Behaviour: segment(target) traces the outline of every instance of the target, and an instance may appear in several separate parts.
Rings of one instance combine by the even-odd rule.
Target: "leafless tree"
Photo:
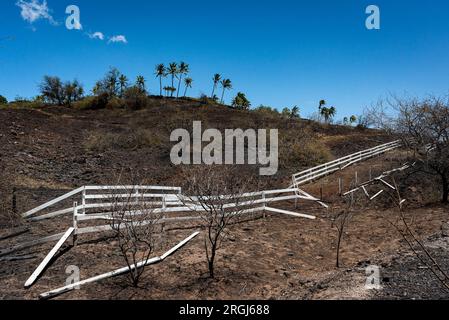
[[[393,128],[393,118],[389,110],[389,102],[383,99],[380,99],[375,103],[369,106],[364,109],[363,114],[358,117],[358,125],[367,128],[373,128],[385,130],[391,132]]]
[[[395,122],[395,129],[403,138],[403,144],[413,151],[413,157],[417,164],[417,168],[421,171],[427,174],[438,177],[441,184],[441,199],[443,203],[447,203],[449,196],[449,97],[442,98],[434,97],[423,99],[402,99],[394,97],[391,103],[398,112],[398,116]]]
[[[186,195],[183,200],[186,205],[199,216],[203,227],[205,231],[205,239],[204,244],[210,279],[215,277],[214,269],[217,253],[223,241],[229,236],[231,224],[238,222],[251,206],[253,202],[252,198],[244,196],[244,193],[252,187],[256,186],[250,178],[246,178],[239,172],[237,168],[228,166],[199,166],[185,169],[183,173],[185,184],[183,191]]]
[[[332,223],[333,227],[336,229],[337,233],[336,260],[336,268],[340,268],[340,256],[341,246],[344,234],[347,227],[354,214],[354,199],[353,195],[346,198],[343,198],[344,202],[344,208],[339,211],[335,216]]]
[[[112,208],[110,214],[110,222],[120,253],[130,270],[128,274],[131,283],[135,288],[139,285],[145,270],[145,262],[141,268],[131,268],[142,261],[147,262],[150,258],[157,244],[157,235],[161,229],[157,227],[162,217],[161,211],[155,211],[156,207],[161,207],[157,200],[153,201],[143,197],[142,190],[117,188],[113,190],[112,201]]]

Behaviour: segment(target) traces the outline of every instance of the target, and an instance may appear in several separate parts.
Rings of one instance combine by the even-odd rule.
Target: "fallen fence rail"
[[[135,265],[127,266],[110,272],[96,276],[59,288],[40,294],[40,299],[48,299],[59,295],[73,290],[79,286],[109,278],[127,273],[137,268],[141,268],[141,267],[162,262],[163,261],[184,246],[199,234],[199,232],[195,232],[187,238],[179,243],[174,247],[162,255],[157,257],[152,258],[145,261],[141,261]]]
[[[67,231],[61,238],[55,246],[49,253],[45,258],[39,265],[30,277],[29,277],[24,286],[27,288],[31,286],[37,279],[51,260],[67,239],[71,236],[75,229],[72,227],[67,230]]]

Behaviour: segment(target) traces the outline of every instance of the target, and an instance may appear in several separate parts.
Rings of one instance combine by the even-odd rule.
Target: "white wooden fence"
[[[57,198],[26,212],[22,216],[31,221],[38,221],[73,213],[73,208],[72,203],[75,202],[79,203],[78,209],[84,214],[90,211],[110,207],[112,201],[116,202],[118,198],[123,198],[126,202],[125,198],[132,197],[141,200],[143,199],[152,203],[161,205],[161,207],[180,204],[176,196],[181,194],[181,188],[177,187],[153,186],[84,186],[67,193]],[[43,211],[65,203],[68,207],[36,216],[35,215]]]
[[[293,183],[291,187],[297,188],[301,185],[309,183],[317,179],[339,170],[342,170],[354,164],[368,159],[377,155],[382,154],[400,147],[402,142],[398,140],[392,142],[381,145],[362,151],[337,159],[332,161],[304,171],[297,173],[292,176],[292,181]]]
[[[163,214],[162,218],[156,220],[158,224],[174,222],[186,222],[202,219],[198,213],[207,211],[201,204],[201,200],[206,198],[202,196],[183,196],[180,187],[145,186],[85,186],[72,191],[23,214],[29,221],[38,221],[71,214],[73,219],[74,237],[78,235],[112,230],[112,222],[109,222],[114,219],[114,211],[122,205],[127,211],[119,213],[125,217],[144,214],[148,212],[156,214]],[[247,193],[234,196],[224,195],[216,197],[226,203],[221,203],[223,209],[229,214],[247,214],[261,212],[267,212],[311,219],[315,219],[315,216],[274,208],[270,205],[280,202],[295,200],[295,208],[298,200],[303,200],[315,202],[327,208],[327,206],[316,198],[297,188],[269,190]],[[58,204],[66,202],[68,200],[76,200],[70,207],[35,216],[33,216]],[[100,225],[81,227],[81,223],[87,221],[109,221],[107,225]],[[142,210],[143,205],[149,210]]]

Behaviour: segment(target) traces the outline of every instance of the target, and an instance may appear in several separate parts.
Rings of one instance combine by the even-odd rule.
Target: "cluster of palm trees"
[[[357,121],[357,117],[354,115],[352,115],[352,116],[348,118],[349,117],[344,117],[343,120],[343,124],[346,125],[352,125]]]
[[[179,98],[183,76],[184,78],[184,84],[185,88],[184,93],[184,97],[186,96],[188,88],[192,88],[193,79],[187,76],[190,70],[188,64],[184,62],[177,63],[172,61],[167,68],[164,64],[158,64],[155,68],[155,72],[156,78],[159,78],[160,86],[160,96],[163,96],[163,90],[166,96],[174,97],[176,91],[176,97]],[[171,86],[163,86],[163,78],[167,78],[165,77],[170,77],[171,81]],[[178,81],[177,88],[175,86],[175,79],[179,80]]]
[[[319,105],[319,115],[324,118],[325,122],[326,123],[330,123],[330,122],[335,116],[337,112],[335,107],[332,106],[328,108],[326,105],[327,104],[325,100],[320,100]]]
[[[181,85],[184,79],[184,97],[186,97],[188,89],[192,87],[193,79],[187,76],[190,70],[188,64],[184,62],[177,63],[173,62],[166,66],[163,64],[156,65],[155,70],[156,78],[159,78],[160,90],[160,96],[163,96],[163,92],[165,92],[165,96],[174,97],[176,91],[176,97],[179,98],[181,89]],[[224,97],[226,90],[232,90],[232,82],[229,78],[224,78],[218,73],[213,76],[213,89],[210,98],[216,101],[220,100],[215,94],[218,87],[220,85],[222,90],[220,102],[224,104]],[[171,82],[171,85],[163,86],[163,79],[168,77]]]
[[[172,62],[167,66],[161,63],[155,66],[155,76],[159,79],[160,91],[159,95],[174,98],[180,98],[183,85],[183,97],[187,96],[188,89],[192,88],[193,84],[193,79],[188,76],[190,71],[189,63],[181,62]],[[110,97],[116,96],[123,97],[129,87],[129,80],[125,75],[120,73],[117,68],[111,68],[102,80],[98,81],[93,89],[93,93],[96,95],[107,92]],[[232,89],[232,81],[228,78],[224,78],[218,73],[213,76],[213,89],[210,98],[215,101],[220,101],[223,105],[224,101],[225,92]],[[140,74],[136,79],[134,86],[139,92],[146,93],[146,79]],[[219,86],[222,90],[220,100],[215,94]],[[163,85],[163,81],[167,77],[169,81],[169,85]]]
[[[213,88],[212,93],[210,98],[216,101],[218,101],[218,97],[214,94],[219,84],[220,84],[222,89],[222,93],[220,103],[223,104],[224,102],[224,95],[226,90],[231,90],[232,88],[232,82],[230,79],[226,78],[222,78],[222,77],[219,73],[215,74],[212,80],[213,80]]]
[[[102,80],[97,81],[92,91],[96,95],[107,93],[109,97],[118,97],[123,98],[127,90],[130,89],[130,86],[128,77],[120,72],[117,68],[111,68],[106,74]],[[142,75],[138,75],[136,79],[134,86],[141,93],[146,93],[146,80]]]

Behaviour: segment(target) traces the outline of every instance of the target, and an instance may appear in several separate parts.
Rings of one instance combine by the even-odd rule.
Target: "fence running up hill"
[[[397,140],[392,142],[381,145],[362,151],[337,159],[332,161],[304,171],[298,173],[293,175],[292,178],[293,183],[292,187],[298,187],[305,184],[339,170],[342,170],[356,163],[387,152],[395,149],[401,147],[401,141]]]

